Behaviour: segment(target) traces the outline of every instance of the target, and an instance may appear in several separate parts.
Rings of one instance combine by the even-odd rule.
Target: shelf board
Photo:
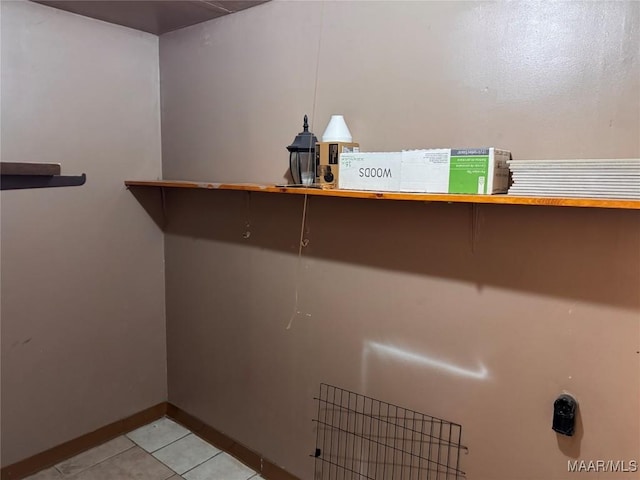
[[[61,165],[57,163],[43,163],[21,162],[0,162],[0,174],[5,175],[20,175],[43,176],[52,176],[61,174]]]
[[[86,175],[84,174],[77,176],[61,175],[61,165],[56,163],[9,162],[0,162],[0,190],[6,190],[59,187],[76,186],[84,185],[86,181]]]
[[[503,195],[463,195],[367,191],[311,188],[243,183],[218,183],[164,180],[146,181],[127,180],[124,184],[128,187],[150,187],[219,190],[231,190],[333,197],[390,200],[455,203],[486,204],[527,205],[628,209],[640,210],[640,200],[581,198],[547,197],[538,197]]]

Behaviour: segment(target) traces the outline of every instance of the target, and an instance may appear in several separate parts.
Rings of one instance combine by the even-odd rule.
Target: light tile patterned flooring
[[[26,480],[212,480],[259,480],[263,479],[257,473],[234,458],[211,445],[168,418],[161,419],[78,455],[55,466],[31,476]]]

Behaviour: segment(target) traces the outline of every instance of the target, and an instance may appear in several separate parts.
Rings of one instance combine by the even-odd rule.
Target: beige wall
[[[461,423],[468,451],[461,463],[471,480],[545,480],[573,478],[567,471],[567,459],[637,460],[640,447],[640,218],[637,212],[537,207],[435,205],[311,198],[308,207],[307,245],[299,262],[297,253],[303,198],[235,192],[169,192],[166,252],[169,400],[304,478],[312,478],[314,395],[322,381]],[[160,37],[164,178],[222,181],[282,181],[287,167],[286,147],[300,128],[303,113],[308,113],[319,136],[332,113],[344,113],[356,140],[368,151],[417,147],[493,145],[511,149],[516,158],[638,157],[640,153],[640,7],[639,3],[275,2]],[[560,438],[551,430],[551,402],[565,389],[580,400],[581,423],[574,439]],[[637,474],[602,475],[598,478],[638,478]],[[287,330],[293,310],[298,312]]]
[[[226,17],[167,34],[160,39],[163,110],[163,172],[166,178],[226,181],[281,181],[288,166],[286,147],[301,128],[303,113],[308,113],[315,135],[321,135],[332,113],[343,113],[356,140],[368,151],[464,145],[494,145],[512,149],[516,158],[608,158],[637,156],[640,145],[639,5],[635,2],[422,2],[365,1],[315,2],[275,1]]]
[[[1,5],[2,25],[2,161],[61,162],[64,174],[87,173],[87,185],[80,187],[1,192],[2,435],[2,466],[12,463],[166,400],[166,362],[162,233],[122,183],[128,177],[158,178],[161,168],[159,113],[158,42],[155,36],[107,24],[32,3],[3,1]]]

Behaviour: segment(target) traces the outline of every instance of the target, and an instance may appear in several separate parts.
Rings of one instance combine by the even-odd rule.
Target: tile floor
[[[26,480],[199,480],[259,480],[263,479],[257,473],[231,456],[221,451],[198,437],[185,428],[167,418],[161,419],[78,455],[55,466],[31,476]]]

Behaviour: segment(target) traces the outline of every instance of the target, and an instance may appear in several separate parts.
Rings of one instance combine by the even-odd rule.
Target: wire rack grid
[[[462,430],[461,425],[323,383],[318,397],[314,398],[318,403],[317,418],[313,420],[317,425],[316,438],[314,480],[458,480],[466,478],[460,467],[460,455],[468,449],[461,444]]]

